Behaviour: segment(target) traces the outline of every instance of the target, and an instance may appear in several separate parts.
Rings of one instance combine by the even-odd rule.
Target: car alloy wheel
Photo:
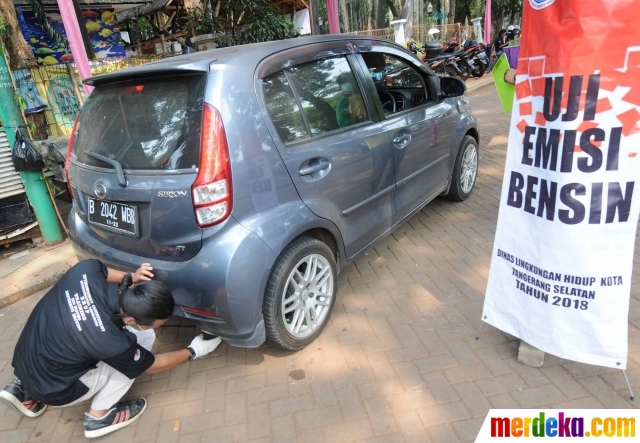
[[[321,254],[310,254],[298,262],[290,273],[287,280],[282,297],[281,313],[284,324],[289,334],[294,338],[301,339],[308,337],[320,326],[322,326],[327,319],[333,295],[334,278],[332,269],[329,263]]]
[[[462,187],[462,191],[465,193],[469,193],[473,187],[476,179],[478,164],[477,148],[472,144],[468,144],[463,155],[460,179]]]
[[[293,351],[302,349],[316,339],[329,322],[330,315],[336,299],[337,285],[337,274],[336,251],[332,250],[322,241],[309,237],[301,237],[290,243],[277,258],[274,264],[266,287],[263,305],[263,313],[267,339],[269,343],[281,349]]]
[[[464,201],[469,197],[473,190],[477,178],[478,168],[478,143],[476,139],[469,135],[465,135],[462,141],[455,160],[451,179],[448,191],[442,197],[455,201]]]

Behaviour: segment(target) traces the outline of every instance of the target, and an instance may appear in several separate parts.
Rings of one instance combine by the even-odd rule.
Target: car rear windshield
[[[88,155],[88,151],[118,161],[125,170],[167,170],[196,169],[199,161],[203,99],[206,75],[183,75],[159,78],[141,79],[98,86],[90,95],[82,109],[74,144],[74,158],[78,163],[100,167],[107,167],[104,162]]]

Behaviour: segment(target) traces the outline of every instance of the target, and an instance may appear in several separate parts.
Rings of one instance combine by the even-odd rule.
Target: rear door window
[[[287,69],[264,79],[262,87],[267,111],[284,144],[318,136],[363,122],[371,121],[364,102],[361,90],[349,63],[345,57],[335,57],[311,62]]]
[[[263,88],[267,110],[278,132],[280,137],[285,143],[297,141],[309,137],[299,105],[291,89],[287,78],[283,71],[279,73],[263,80]]]
[[[359,123],[368,120],[367,111],[358,84],[346,58],[341,57],[317,61],[291,68],[288,72],[295,90],[301,101],[304,112],[307,117],[312,135],[317,135]]]
[[[195,169],[199,163],[200,145],[200,132],[202,117],[203,99],[206,77],[202,75],[184,75],[180,76],[136,80],[98,86],[89,97],[82,110],[74,145],[75,159],[78,163],[105,168],[104,162],[87,155],[88,151],[113,159],[121,163],[122,167],[129,170],[168,170]]]

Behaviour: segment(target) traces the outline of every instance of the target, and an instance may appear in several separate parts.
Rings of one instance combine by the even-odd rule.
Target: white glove
[[[194,338],[189,347],[195,354],[195,359],[205,356],[214,351],[218,347],[221,342],[221,338],[217,337],[213,339],[207,340],[203,339],[203,334],[201,334]]]

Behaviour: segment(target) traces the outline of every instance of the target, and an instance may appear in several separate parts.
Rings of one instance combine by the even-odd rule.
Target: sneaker
[[[95,418],[85,412],[84,425],[84,433],[86,438],[94,438],[106,435],[110,433],[130,425],[140,417],[147,407],[147,403],[145,399],[134,399],[117,403],[104,417],[99,418]]]
[[[27,395],[22,387],[19,378],[14,378],[0,393],[0,400],[9,407],[13,407],[27,417],[35,418],[43,414],[47,410],[47,405],[32,398]]]

